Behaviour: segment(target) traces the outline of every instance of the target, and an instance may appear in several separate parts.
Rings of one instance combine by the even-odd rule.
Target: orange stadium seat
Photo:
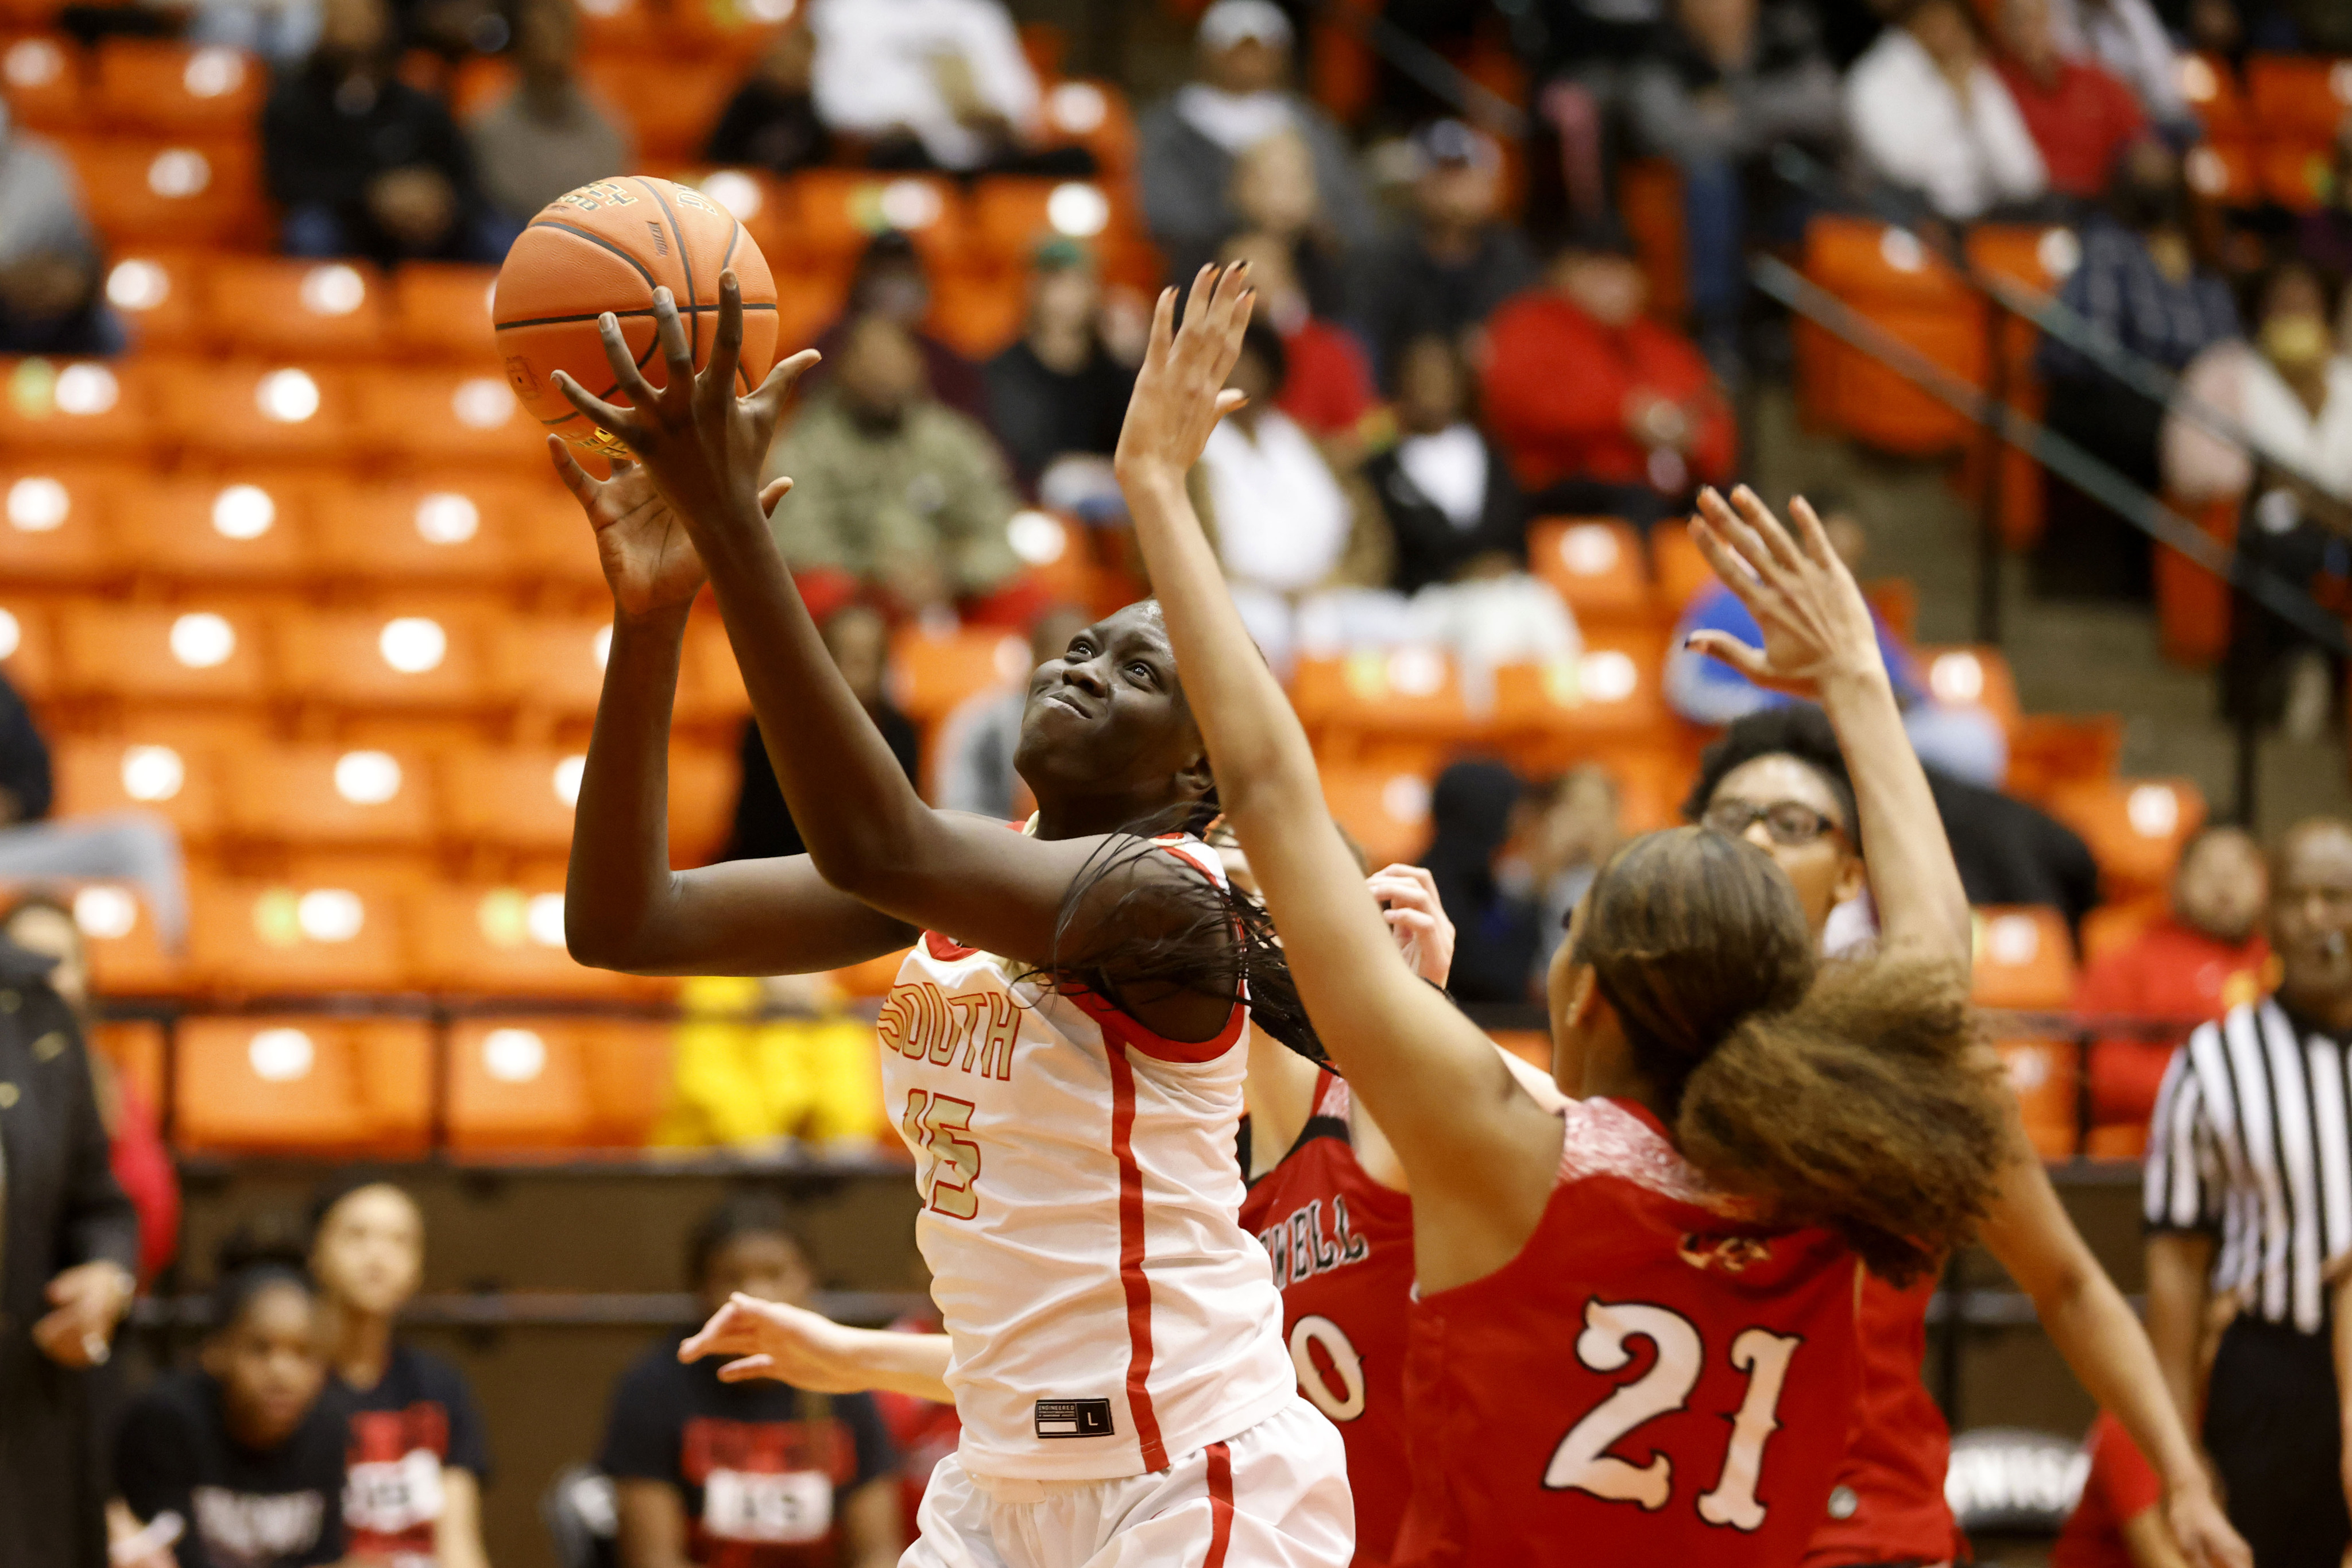
[[[2105,904],[2085,914],[2080,929],[2084,968],[2095,967],[2102,959],[2134,944],[2154,925],[2167,916],[2169,911],[2169,898],[2161,896],[2143,896],[2124,902]]]
[[[561,1147],[635,1147],[643,1145],[665,1100],[671,1030],[667,1025],[544,1019],[462,1020],[451,1031],[449,1134],[452,1147],[464,1153]]]
[[[2210,136],[2239,141],[2252,132],[2252,108],[2231,64],[2218,56],[2200,54],[2183,56],[2179,66],[2183,94]]]
[[[406,1019],[341,1019],[310,1016],[190,1019],[181,1028],[176,1092],[177,1136],[185,1148],[229,1152],[391,1155],[421,1153],[430,1134],[433,1041],[425,1022]]]
[[[488,629],[492,688],[530,709],[552,715],[583,716],[593,714],[601,696],[604,669],[610,644],[611,617],[604,615],[511,617]]]
[[[170,137],[216,137],[247,135],[257,121],[268,88],[268,70],[262,61],[236,49],[149,39],[111,38],[98,48],[95,106],[111,128]]]
[[[740,784],[739,760],[734,751],[673,744],[670,751],[667,797],[670,854],[675,864],[694,865],[708,863],[720,853],[732,826],[734,809]]]
[[[1529,531],[1528,545],[1531,570],[1560,593],[1582,625],[1601,622],[1649,621],[1657,617],[1639,535],[1625,522],[1608,518],[1548,518],[1538,521]]]
[[[38,132],[69,132],[82,129],[89,118],[80,68],[79,50],[70,38],[58,35],[40,35],[16,38],[0,50],[0,90],[4,89],[13,120],[26,128]]]
[[[456,993],[560,998],[640,996],[662,991],[662,984],[583,967],[573,962],[565,948],[562,890],[551,879],[524,885],[439,883],[409,895],[420,980],[434,989]]]
[[[2009,1085],[2018,1099],[2024,1129],[2038,1153],[2045,1161],[2072,1158],[2078,1152],[2078,1054],[2071,1040],[2003,1040],[1995,1043]]]
[[[1983,384],[1985,347],[1980,302],[1958,274],[1913,235],[1870,221],[1824,214],[1808,224],[1803,270],[1810,278],[1882,329],[1965,382]],[[1969,421],[1894,370],[1817,327],[1800,322],[1797,329],[1801,402],[1811,417],[1873,446],[1906,455],[1936,455],[1960,449],[1975,428]]]
[[[518,582],[529,576],[530,561],[512,520],[514,486],[453,475],[436,481],[405,481],[380,484],[338,478],[321,482],[317,493],[313,542],[317,565],[324,574],[395,591],[409,584],[460,583],[478,588]]]
[[[121,574],[124,558],[117,546],[117,530],[127,481],[120,473],[88,461],[54,463],[31,451],[0,454],[0,515],[6,524],[0,556],[10,580],[22,584],[94,586]]]
[[[296,582],[310,571],[311,492],[301,476],[234,469],[216,476],[181,475],[166,479],[147,479],[130,488],[122,504],[118,538],[127,561],[139,574],[231,585],[254,586]]]
[[[2034,715],[2019,719],[2009,731],[2009,768],[2002,786],[2008,792],[2038,803],[2061,783],[2108,779],[2115,775],[2121,751],[2123,727],[2121,715],[2110,713],[2082,716]]]
[[[190,700],[256,702],[268,691],[260,619],[253,612],[226,604],[197,603],[181,607],[79,604],[61,615],[58,628],[60,674],[65,688],[76,693],[161,704]]]
[[[448,263],[413,262],[403,265],[391,280],[391,303],[397,345],[407,352],[480,368],[498,362],[491,327],[491,298],[496,268]]]
[[[336,746],[298,746],[231,751],[222,758],[229,821],[241,837],[307,846],[382,846],[420,850],[431,843],[436,824],[431,768],[417,754]]]
[[[454,837],[529,853],[568,853],[572,831],[573,813],[584,757],[583,751],[549,747],[522,749],[467,749],[450,753],[440,763],[446,821]]]
[[[1333,818],[1355,839],[1372,870],[1395,862],[1416,862],[1428,847],[1431,832],[1430,820],[1431,787],[1427,779],[1414,771],[1332,765],[1320,770],[1325,798]]]
[[[0,669],[19,691],[37,699],[52,695],[56,678],[51,621],[47,608],[11,591],[0,591]]]
[[[0,450],[36,451],[51,459],[75,451],[97,454],[111,459],[143,457],[153,436],[152,371],[142,364],[111,365],[100,361],[50,361],[23,360],[0,363]]]
[[[121,246],[219,246],[258,242],[268,237],[268,217],[259,182],[257,149],[246,140],[154,140],[109,138],[74,140],[66,145],[79,172],[90,218],[110,241]]]
[[[2249,140],[2217,138],[2191,148],[2182,161],[2186,183],[2200,195],[2225,206],[2244,206],[2256,201],[2260,187],[2256,143]]]
[[[2352,59],[2331,59],[2317,56],[2257,55],[2248,59],[2245,69],[2249,104],[2256,124],[2269,136],[2323,143],[2332,139],[2352,109]]]
[[[1045,132],[1050,141],[1083,147],[1094,154],[1103,177],[1114,179],[1123,176],[1132,165],[1138,146],[1133,110],[1123,90],[1107,80],[1065,79],[1046,89],[1042,105]]]
[[[974,239],[984,253],[1001,267],[1024,267],[1039,242],[1059,236],[1095,244],[1109,233],[1123,232],[1134,226],[1134,214],[1121,210],[1121,200],[1113,188],[1089,180],[1051,180],[1004,176],[982,181],[975,189],[973,204]]]
[[[200,282],[206,260],[203,255],[165,246],[140,246],[119,251],[107,275],[107,299],[128,325],[136,349],[186,353],[205,348],[211,332]]]
[[[679,684],[674,708],[674,722],[716,725],[731,729],[751,712],[749,697],[721,620],[711,606],[693,616],[688,622]]]
[[[89,1029],[89,1044],[93,1055],[101,1060],[152,1113],[163,1105],[166,1088],[164,1070],[165,1051],[162,1024],[149,1019],[98,1024]]]
[[[738,66],[731,60],[665,57],[656,71],[648,72],[643,53],[634,49],[616,54],[593,53],[582,63],[584,85],[613,109],[635,133],[640,161],[668,162],[690,159],[698,153],[737,84]]]
[[[91,883],[74,890],[72,911],[87,947],[94,992],[105,997],[169,994],[184,990],[189,977],[184,956],[169,953],[162,946],[152,913],[131,889],[110,883]]]
[[[673,171],[670,177],[702,192],[737,218],[770,264],[772,272],[778,261],[796,249],[793,193],[790,185],[781,177],[762,169],[737,166],[717,166]]]
[[[889,176],[858,170],[813,169],[796,173],[792,179],[802,256],[835,266],[854,258],[880,229],[896,228],[907,234],[935,267],[960,261],[969,240],[969,218],[963,194],[945,178],[924,175]]]
[[[2273,141],[2263,145],[2257,157],[2256,174],[2262,195],[2292,212],[2307,212],[2326,204],[2334,183],[2334,143],[2332,139],[2321,141]]]
[[[57,814],[73,817],[133,810],[159,814],[170,821],[185,841],[204,846],[218,836],[223,820],[223,805],[215,758],[210,752],[171,744],[141,733],[126,737],[62,737],[54,743]]]
[[[1496,724],[1510,730],[1547,730],[1579,736],[1667,734],[1674,723],[1663,695],[1664,638],[1654,631],[1615,629],[1603,625],[1589,632],[1582,653],[1575,664],[1521,664],[1502,666],[1496,673]]]
[[[1922,647],[1917,651],[1929,689],[1938,701],[1952,707],[1980,706],[2006,729],[2014,728],[2022,716],[2012,672],[2004,655],[1990,646]]]
[[[393,343],[387,286],[374,270],[343,261],[305,261],[256,257],[221,257],[211,264],[204,279],[212,329],[225,351],[253,356],[310,359],[373,358]]]
[[[404,989],[409,975],[398,900],[384,892],[314,880],[303,884],[247,881],[201,883],[193,891],[192,967],[215,988],[247,994],[301,994],[350,991],[380,992]]]
[[[600,607],[610,603],[592,529],[577,504],[540,455],[535,470],[518,469],[481,482],[487,507],[495,505],[498,527],[512,535],[518,563],[538,586],[583,594]]]
[[[1026,315],[1026,301],[1018,273],[1009,270],[971,271],[960,269],[940,274],[935,280],[930,310],[925,324],[931,333],[969,359],[985,362],[1019,337]]]
[[[2204,823],[2207,809],[2202,793],[2190,779],[2102,779],[2067,781],[2055,786],[2041,802],[2052,814],[2081,834],[2097,860],[2109,898],[2157,894],[2168,886],[2182,846]]]
[[[361,708],[440,709],[479,707],[494,700],[479,644],[480,627],[471,616],[460,620],[445,607],[413,605],[375,610],[285,613],[277,627],[284,678],[293,694],[315,701]]]
[[[1456,668],[1444,653],[1423,646],[1385,651],[1362,651],[1341,657],[1300,659],[1292,682],[1292,700],[1301,720],[1317,741],[1318,750],[1340,762],[1360,758],[1371,747],[1420,748],[1427,754],[1479,733],[1483,723],[1469,711]]]
[[[973,695],[1022,681],[1031,671],[1027,644],[1019,637],[1001,631],[981,628],[961,629],[940,636],[910,626],[893,637],[890,663],[893,701],[919,725],[937,722]]]
[[[2070,935],[2063,915],[2047,906],[1986,907],[1977,912],[1972,999],[1979,1007],[1999,1009],[2060,1010],[2071,1006],[2076,977]]]
[[[494,366],[485,363],[472,367],[373,371],[358,383],[362,443],[372,452],[418,465],[459,465],[511,470],[535,476],[548,473],[542,430],[519,402],[510,386]]]
[[[2229,643],[2234,595],[2229,583],[2168,545],[2158,544],[2153,549],[2152,572],[2161,649],[2168,660],[2194,668],[2209,667],[2221,658]],[[2233,545],[2238,528],[2238,503],[2224,498],[2198,507],[2168,495],[2165,503],[2214,541],[2224,546]]]
[[[345,372],[323,366],[239,361],[178,361],[153,364],[159,420],[167,436],[209,460],[335,461],[348,457],[353,430],[353,397]]]
[[[1689,534],[1686,523],[1679,520],[1660,523],[1651,529],[1649,537],[1653,575],[1662,612],[1677,619],[1699,591],[1716,583],[1714,571]]]

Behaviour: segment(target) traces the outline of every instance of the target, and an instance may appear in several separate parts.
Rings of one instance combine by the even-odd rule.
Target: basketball
[[[716,202],[689,187],[655,177],[627,176],[589,183],[541,208],[509,251],[496,280],[493,310],[497,343],[509,382],[523,404],[543,425],[578,447],[611,456],[626,455],[621,442],[571,406],[552,380],[559,369],[605,402],[628,402],[616,386],[597,327],[601,313],[614,313],[631,354],[652,385],[666,384],[654,314],[655,289],[669,287],[692,347],[697,370],[708,365],[719,322],[720,274],[731,267],[738,277],[745,313],[738,385],[746,392],[764,380],[775,358],[776,292],[766,259],[740,222]]]

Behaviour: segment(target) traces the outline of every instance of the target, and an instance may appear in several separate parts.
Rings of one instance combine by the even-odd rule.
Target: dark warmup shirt
[[[133,1513],[144,1523],[169,1511],[185,1525],[175,1549],[179,1568],[298,1568],[340,1561],[346,1549],[341,1511],[344,1476],[345,1396],[331,1383],[290,1438],[274,1451],[259,1452],[242,1448],[228,1436],[220,1385],[205,1372],[188,1370],[164,1375],[126,1413],[116,1448],[116,1485]]]
[[[664,1481],[679,1489],[688,1520],[688,1556],[708,1568],[829,1568],[841,1561],[839,1511],[850,1493],[874,1479],[897,1477],[898,1458],[873,1400],[867,1395],[814,1396],[770,1380],[731,1385],[719,1381],[717,1359],[681,1364],[675,1356],[683,1333],[662,1340],[641,1355],[616,1385],[599,1467],[614,1479],[645,1479]]]
[[[443,1470],[455,1467],[485,1479],[489,1469],[485,1430],[468,1383],[456,1366],[404,1345],[395,1344],[383,1378],[364,1392],[336,1381],[348,1412],[343,1515],[352,1554],[404,1559],[434,1557],[437,1524],[444,1510]]]

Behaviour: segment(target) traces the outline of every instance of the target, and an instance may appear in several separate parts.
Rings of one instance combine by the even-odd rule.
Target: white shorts
[[[1037,1481],[973,1476],[951,1454],[937,1464],[919,1511],[919,1537],[900,1559],[899,1568],[1347,1568],[1354,1553],[1354,1519],[1343,1445],[1336,1428],[1301,1397],[1234,1437],[1179,1457],[1166,1471],[1103,1481]]]

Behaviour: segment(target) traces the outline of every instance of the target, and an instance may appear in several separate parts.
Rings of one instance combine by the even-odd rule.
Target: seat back
[[[1990,906],[1976,911],[1971,998],[1979,1007],[2034,1010],[2061,1010],[2070,1007],[2077,980],[2071,937],[2063,916],[2054,907],[2038,906]]]
[[[423,1021],[402,1019],[346,1019],[290,1016],[189,1019],[181,1027],[176,1088],[176,1132],[184,1147],[234,1152],[412,1154],[421,1151],[429,1136],[432,1040]]]

